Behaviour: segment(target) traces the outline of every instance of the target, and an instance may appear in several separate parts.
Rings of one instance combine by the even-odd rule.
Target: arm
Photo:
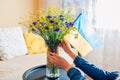
[[[86,61],[82,58],[81,57],[74,54],[70,49],[66,41],[64,40],[63,40],[60,45],[64,50],[74,61],[75,65],[79,68],[89,76],[94,79],[97,80],[113,80],[118,76],[118,72],[108,72],[101,69],[92,64],[90,64],[90,63]]]
[[[69,69],[67,73],[67,74],[70,79],[71,80],[85,80],[85,79],[77,69],[72,67],[72,68]]]
[[[74,62],[77,68],[78,67],[79,68],[88,75],[95,80],[115,80],[118,75],[118,72],[108,72],[101,69],[92,64],[90,64],[90,63],[86,61],[82,58],[79,56],[77,56],[74,61]]]
[[[52,53],[50,53],[48,57],[48,59],[49,59],[51,63],[56,64],[54,65],[58,66],[66,71],[68,76],[70,79],[71,80],[85,80],[85,79],[77,69],[72,67],[65,59],[56,54]]]

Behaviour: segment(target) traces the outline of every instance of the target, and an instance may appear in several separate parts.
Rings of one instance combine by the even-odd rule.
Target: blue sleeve
[[[70,79],[71,80],[85,80],[85,78],[81,75],[80,70],[79,72],[76,68],[72,68],[68,70],[70,71],[67,72],[67,74]]]
[[[87,61],[86,61],[82,58],[79,56],[77,56],[74,61],[74,62],[77,68],[78,67],[79,68],[88,75],[95,80],[115,80],[118,75],[118,72],[108,72],[101,69],[92,64],[91,64]]]

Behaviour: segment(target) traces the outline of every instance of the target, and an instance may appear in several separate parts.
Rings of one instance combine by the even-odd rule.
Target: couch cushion
[[[28,50],[28,54],[33,54],[37,53],[46,52],[46,49],[44,39],[42,37],[31,33],[25,32],[24,35],[26,43]]]
[[[27,53],[27,48],[24,40],[22,28],[20,27],[9,27],[5,28],[0,28],[0,59],[4,60],[12,58],[18,56],[23,55]]]

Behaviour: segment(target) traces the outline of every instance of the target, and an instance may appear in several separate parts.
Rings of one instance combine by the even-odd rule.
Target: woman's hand
[[[65,59],[54,53],[52,53],[50,52],[48,56],[49,61],[59,67],[64,69],[66,72],[72,67]]]
[[[71,51],[68,44],[64,39],[59,45],[59,46],[63,48],[65,52],[69,54],[70,52],[71,54]]]
[[[71,51],[71,50],[68,45],[68,43],[64,40],[58,45],[63,48],[66,53],[74,60],[75,59],[77,55]]]

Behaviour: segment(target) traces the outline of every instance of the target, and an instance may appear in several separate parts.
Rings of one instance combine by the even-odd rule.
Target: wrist
[[[72,69],[72,65],[68,65],[70,66],[66,66],[64,69],[67,73],[71,67]]]
[[[77,55],[72,52],[70,52],[69,56],[74,60],[77,56]]]

